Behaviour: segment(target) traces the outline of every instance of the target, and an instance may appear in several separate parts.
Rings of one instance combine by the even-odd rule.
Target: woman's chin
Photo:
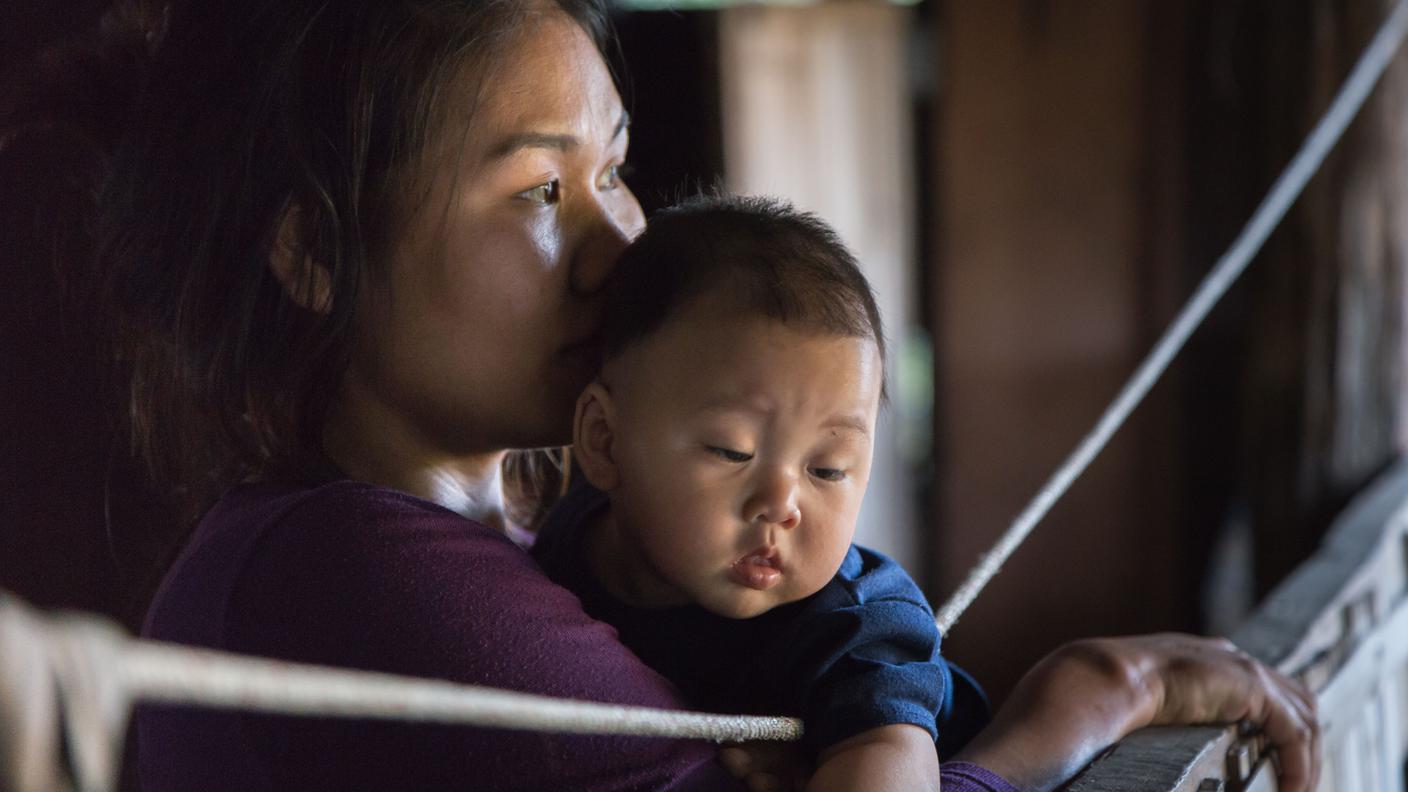
[[[560,379],[574,385],[572,396],[574,400],[583,388],[597,376],[602,364],[602,349],[598,343],[585,343],[571,346],[561,351],[557,356],[558,369],[557,374]]]
[[[558,448],[572,444],[572,416],[576,401],[577,391],[568,396],[563,390],[551,398],[539,398],[530,403],[525,400],[524,406],[528,407],[513,427],[514,435],[504,447],[512,449]]]

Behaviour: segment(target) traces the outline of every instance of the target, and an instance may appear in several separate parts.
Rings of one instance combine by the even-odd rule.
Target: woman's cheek
[[[538,215],[531,224],[527,236],[529,247],[530,260],[536,260],[542,269],[551,269],[562,262],[565,240],[558,214],[554,212]]]

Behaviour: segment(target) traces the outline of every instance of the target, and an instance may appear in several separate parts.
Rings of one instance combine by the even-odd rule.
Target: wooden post
[[[1408,256],[1408,62],[1402,52],[1368,104],[1270,244],[1248,282],[1251,305],[1244,386],[1244,478],[1256,530],[1258,589],[1266,592],[1314,549],[1332,514],[1402,451],[1405,268]],[[1269,183],[1322,112],[1394,2],[1387,0],[1305,0],[1296,3],[1264,2],[1255,5],[1256,18],[1265,21],[1259,69],[1247,69],[1243,102],[1260,103],[1261,134],[1250,139],[1250,153],[1260,157],[1263,183]]]
[[[1165,281],[1177,249],[1178,176],[1176,135],[1179,107],[1162,75],[1168,43],[1178,44],[1178,28],[1162,23],[1172,4],[1111,1],[1073,3],[953,0],[941,6],[941,87],[936,164],[938,242],[933,300],[938,388],[935,427],[940,461],[938,578],[947,594],[1091,426],[1151,343],[1165,299],[1152,284]],[[1041,655],[1075,636],[1184,626],[1189,619],[1182,555],[1168,488],[1181,479],[1163,385],[1011,560],[946,642],[946,650],[978,671],[997,698]]]

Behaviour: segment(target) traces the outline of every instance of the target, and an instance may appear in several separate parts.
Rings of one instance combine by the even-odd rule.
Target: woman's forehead
[[[564,12],[533,13],[507,43],[502,56],[478,75],[476,97],[470,121],[474,146],[480,158],[500,157],[523,145],[547,145],[557,148],[606,143],[623,133],[626,117],[610,71],[589,35]]]

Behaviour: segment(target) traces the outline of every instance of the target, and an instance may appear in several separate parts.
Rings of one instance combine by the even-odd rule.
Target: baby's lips
[[[738,562],[740,564],[749,564],[774,567],[775,565],[769,555],[759,553],[755,553],[745,557]]]
[[[731,572],[735,580],[742,585],[758,590],[767,590],[779,583],[782,576],[780,556],[774,547],[760,549],[741,558],[733,565]]]

